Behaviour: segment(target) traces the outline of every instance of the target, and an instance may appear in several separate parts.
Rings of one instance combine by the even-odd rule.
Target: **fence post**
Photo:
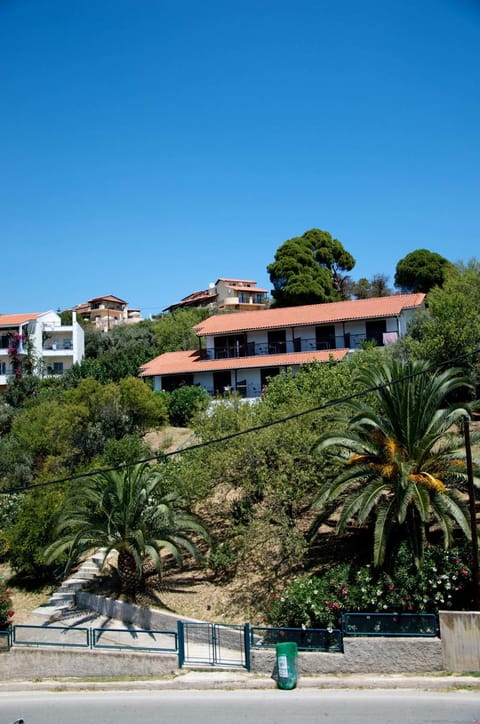
[[[184,663],[185,657],[185,648],[184,629],[184,625],[182,621],[178,619],[177,623],[178,643],[178,660],[179,668],[182,668]]]
[[[244,624],[244,639],[245,661],[245,667],[247,671],[251,671],[251,663],[250,646],[251,642],[250,629],[249,623],[248,622]]]

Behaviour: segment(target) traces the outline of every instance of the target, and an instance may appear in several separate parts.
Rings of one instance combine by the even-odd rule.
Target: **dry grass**
[[[26,623],[34,609],[47,603],[50,596],[51,590],[50,586],[39,589],[31,590],[16,583],[8,564],[0,564],[0,578],[3,578],[7,583],[9,588],[12,592],[13,609],[15,612],[13,623],[17,624]]]

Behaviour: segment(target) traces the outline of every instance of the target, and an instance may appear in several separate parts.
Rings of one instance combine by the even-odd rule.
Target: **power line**
[[[426,368],[376,386],[365,389],[340,398],[335,398],[321,405],[261,424],[225,435],[219,438],[198,443],[183,449],[154,455],[134,462],[98,469],[53,480],[22,487],[11,488],[5,491],[0,491],[0,495],[23,492],[31,490],[83,479],[106,473],[128,468],[154,461],[159,462],[173,456],[196,450],[216,444],[227,442],[240,436],[263,430],[307,415],[350,402],[355,399],[422,375],[430,373],[444,367],[449,367],[461,361],[480,354],[480,347],[471,352],[463,354],[449,360],[432,365]]]

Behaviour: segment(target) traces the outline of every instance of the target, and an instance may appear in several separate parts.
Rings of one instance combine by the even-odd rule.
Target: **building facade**
[[[40,377],[62,375],[75,363],[81,361],[84,355],[84,333],[73,312],[71,325],[62,325],[60,316],[54,310],[41,313],[0,315],[0,389],[4,388],[12,377],[21,377],[27,370]]]
[[[227,311],[250,311],[264,309],[268,306],[267,290],[258,287],[256,281],[225,278],[219,278],[215,283],[211,283],[207,289],[191,293],[178,302],[164,309],[163,312],[172,312],[178,309],[196,307],[206,307],[212,310]]]
[[[142,320],[140,310],[129,308],[126,301],[112,295],[107,295],[92,299],[76,306],[71,310],[86,322],[89,322],[98,329],[107,332],[115,326],[127,323],[135,323]]]
[[[171,390],[181,385],[200,385],[213,396],[233,390],[250,399],[259,396],[269,377],[289,368],[295,373],[300,366],[314,361],[325,362],[331,359],[341,360],[351,351],[361,348],[365,342],[370,341],[381,347],[396,341],[406,333],[408,324],[414,313],[424,306],[424,294],[411,294],[360,300],[228,314],[216,314],[199,323],[194,329],[199,340],[198,350],[166,353],[155,358],[142,367],[140,376],[152,379],[155,390]]]

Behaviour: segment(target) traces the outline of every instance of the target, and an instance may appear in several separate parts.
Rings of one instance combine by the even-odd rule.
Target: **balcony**
[[[383,346],[385,341],[368,337],[366,333],[356,334],[345,333],[345,335],[333,337],[302,338],[298,337],[293,340],[270,342],[248,342],[243,344],[234,342],[230,345],[220,347],[208,346],[203,352],[203,357],[210,360],[221,359],[231,359],[247,357],[265,356],[275,354],[285,354],[305,352],[323,351],[337,349],[359,349],[363,342],[373,340],[379,346]],[[388,341],[396,341],[397,333],[390,333]]]
[[[73,341],[70,339],[49,339],[44,342],[43,347],[43,351],[54,351],[52,352],[61,351],[73,351]]]
[[[252,342],[248,342],[244,344],[236,344],[220,347],[208,347],[204,350],[205,358],[210,360],[246,357],[267,356],[267,355],[309,351],[315,351],[317,347],[316,339],[304,339],[298,338],[293,341],[277,341],[270,343],[266,341],[258,343]],[[331,347],[325,346],[319,347],[319,349],[335,348],[332,344]]]

